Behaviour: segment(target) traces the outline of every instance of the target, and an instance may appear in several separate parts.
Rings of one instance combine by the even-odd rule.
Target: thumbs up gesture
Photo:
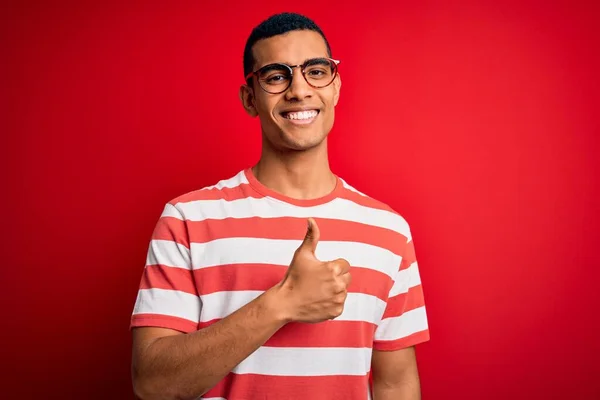
[[[347,294],[347,289],[351,281],[349,262],[343,259],[339,259],[324,262],[317,259],[315,253],[321,232],[313,218],[308,218],[308,229],[303,241],[295,252],[291,263],[284,278],[279,285],[280,291],[284,300],[286,311],[290,321],[315,323],[334,318],[342,314]]]

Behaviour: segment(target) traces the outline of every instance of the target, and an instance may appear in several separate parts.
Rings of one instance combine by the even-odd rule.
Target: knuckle
[[[338,272],[341,274],[345,274],[345,273],[349,272],[349,264],[341,261],[337,263]]]
[[[343,292],[345,289],[345,287],[344,283],[340,282],[336,282],[334,286],[334,292],[337,293]]]
[[[332,299],[333,304],[337,306],[343,305],[345,302],[346,298],[346,294],[345,292],[341,292],[341,293],[336,294]]]
[[[345,274],[347,286],[348,285],[351,283],[352,279],[352,275],[349,273],[347,273]]]
[[[342,314],[343,310],[341,307],[337,307],[333,309],[332,309],[329,314],[329,319],[333,319],[340,316]]]
[[[336,263],[334,262],[330,264],[330,269],[329,267],[330,272],[331,272],[335,275],[339,274],[340,270],[340,266]]]

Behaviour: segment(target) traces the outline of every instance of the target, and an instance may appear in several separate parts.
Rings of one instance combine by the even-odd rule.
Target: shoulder
[[[183,220],[203,220],[205,217],[205,211],[220,207],[219,203],[226,201],[239,200],[254,196],[253,192],[250,190],[247,178],[244,169],[234,175],[220,180],[212,185],[201,187],[178,195],[172,198],[165,203],[161,217],[171,217]]]
[[[234,175],[220,180],[214,184],[207,186],[201,187],[179,195],[173,198],[167,202],[166,206],[174,208],[183,213],[187,208],[200,206],[204,203],[225,200],[229,201],[248,197],[248,181],[243,170]]]
[[[339,179],[343,186],[340,197],[355,204],[357,211],[362,213],[368,221],[386,228],[404,236],[408,241],[411,239],[410,228],[408,221],[399,211],[389,204],[366,193],[358,189],[346,180],[340,177]]]

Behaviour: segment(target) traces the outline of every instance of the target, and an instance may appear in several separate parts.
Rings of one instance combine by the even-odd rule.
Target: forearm
[[[388,383],[374,379],[373,384],[373,400],[420,400],[421,398],[420,384],[418,374],[412,374],[405,377],[400,381],[393,383]]]
[[[276,288],[269,290],[259,297],[225,318],[206,328],[187,335],[182,335],[163,337],[152,342],[145,352],[142,360],[134,370],[134,379],[137,395],[144,399],[196,399],[215,385],[237,365],[262,345],[278,330],[285,324],[285,320],[277,309]]]

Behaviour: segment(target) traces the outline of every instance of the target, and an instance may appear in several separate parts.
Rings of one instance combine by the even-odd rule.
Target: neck
[[[259,182],[270,189],[291,198],[305,200],[319,198],[327,195],[334,190],[336,183],[336,178],[330,169],[327,150],[327,140],[325,139],[321,144],[311,149],[303,151],[278,151],[263,140],[261,159],[251,170]]]

